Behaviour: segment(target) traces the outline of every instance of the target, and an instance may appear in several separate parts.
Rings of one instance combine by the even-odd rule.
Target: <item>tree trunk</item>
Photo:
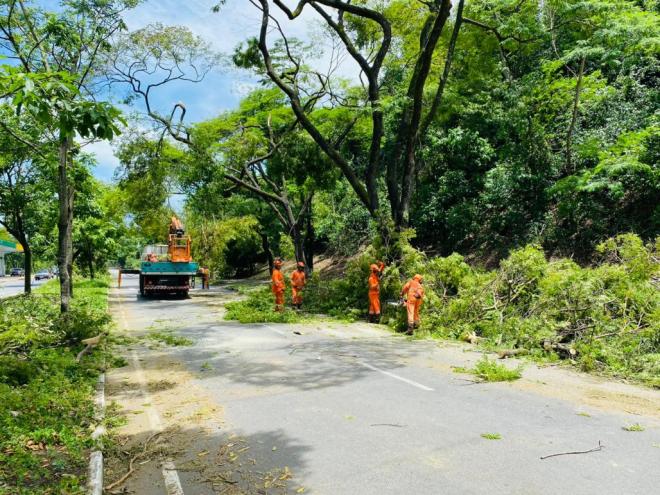
[[[433,102],[430,109],[425,118],[420,130],[420,136],[424,137],[442,103],[445,90],[449,76],[458,37],[463,21],[464,0],[459,0],[456,17],[454,22],[454,26],[450,40],[445,61],[442,75],[439,82]]]
[[[27,239],[27,236],[25,232],[23,220],[21,214],[16,213],[15,218],[15,229],[10,229],[4,224],[8,232],[14,236],[19,243],[23,246],[24,254],[24,293],[29,294],[31,293],[32,262],[32,255],[31,248]]]
[[[411,146],[408,150],[405,159],[404,171],[402,179],[403,186],[402,187],[401,198],[398,211],[398,216],[395,220],[396,227],[400,230],[408,227],[410,220],[410,206],[415,184],[416,161],[415,148]]]
[[[73,263],[72,261],[67,264],[70,283],[69,284],[69,295],[70,299],[73,299],[74,295],[73,278]]]
[[[260,233],[261,238],[262,242],[262,248],[266,254],[269,268],[269,273],[272,274],[274,266],[274,259],[268,238],[267,234],[264,233]]]
[[[587,57],[583,55],[580,64],[576,85],[571,119],[568,131],[567,131],[565,155],[566,165],[566,173],[570,174],[574,172],[574,169],[572,161],[572,140],[577,120],[579,100],[581,89],[585,63]]]
[[[306,270],[308,274],[312,273],[314,268],[314,251],[315,233],[313,225],[313,221],[311,212],[307,215],[306,222],[306,230],[304,242],[304,255],[306,266]]]
[[[305,261],[304,256],[304,239],[300,232],[299,226],[296,223],[291,230],[291,234],[290,235],[293,242],[296,262]]]
[[[91,279],[95,279],[94,265],[93,256],[93,252],[91,248],[88,248],[88,267]]]
[[[72,294],[72,286],[71,269],[73,253],[72,244],[73,195],[72,189],[69,184],[68,176],[69,156],[71,145],[71,138],[64,138],[61,142],[59,148],[58,181],[59,218],[58,223],[58,257],[57,255],[60,283],[60,308],[62,313],[68,312],[70,307],[70,301]]]
[[[27,242],[23,239],[24,240],[20,241],[24,251],[24,294],[31,294],[32,261],[32,254],[31,249]]]

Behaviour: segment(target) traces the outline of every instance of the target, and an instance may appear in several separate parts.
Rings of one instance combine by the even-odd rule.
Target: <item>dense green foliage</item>
[[[253,72],[264,85],[245,96],[237,108],[188,127],[175,119],[154,119],[173,139],[135,137],[122,150],[123,175],[130,201],[145,201],[139,184],[153,188],[157,214],[167,206],[167,191],[175,187],[186,193],[188,222],[208,231],[224,230],[223,236],[258,249],[257,260],[281,253],[280,237],[290,236],[296,258],[311,262],[314,251],[349,255],[376,240],[390,261],[398,260],[408,239],[416,249],[443,255],[460,254],[470,261],[493,268],[513,249],[528,244],[540,245],[548,255],[567,257],[589,265],[600,241],[630,231],[649,242],[660,233],[660,207],[658,62],[660,27],[657,2],[618,0],[551,0],[541,3],[513,0],[454,1],[446,23],[438,13],[449,6],[445,0],[418,3],[390,0],[362,3],[373,15],[343,12],[344,37],[330,24],[315,29],[348,52],[358,51],[372,69],[378,48],[388,45],[375,78],[378,87],[369,87],[365,68],[362,80],[341,78],[319,66],[319,46],[312,46],[271,29],[264,43],[251,36],[234,51],[233,64]],[[250,273],[252,262],[223,249],[199,251],[204,263],[229,276]],[[429,29],[444,22],[427,64],[418,63],[426,51]],[[180,37],[190,57],[207,57],[189,35]],[[344,2],[314,6],[334,16]],[[254,225],[249,233],[239,219],[245,217]],[[258,1],[281,14],[281,5]],[[149,51],[149,39],[141,39],[141,50]],[[401,153],[407,142],[412,147],[407,157]],[[392,27],[387,41],[382,24]],[[300,4],[305,12],[313,6]]]
[[[490,346],[508,348],[526,348],[536,354],[549,354],[572,359],[583,369],[637,377],[657,386],[660,367],[660,293],[657,286],[660,269],[657,245],[644,246],[640,239],[633,235],[623,235],[599,245],[602,260],[594,267],[582,267],[565,258],[548,262],[539,247],[529,246],[512,252],[497,271],[481,272],[470,269],[453,279],[432,271],[428,272],[429,303],[423,328],[437,335],[462,338],[471,333],[484,338]],[[443,297],[441,292],[448,283],[456,288],[456,295]]]
[[[91,444],[89,427],[93,421],[93,392],[102,356],[96,353],[84,358],[80,364],[75,361],[76,354],[81,348],[80,340],[98,334],[109,321],[107,313],[107,296],[108,284],[106,280],[87,281],[79,280],[75,286],[77,296],[70,312],[60,316],[57,294],[57,283],[46,284],[40,293],[4,299],[0,305],[0,493],[8,494],[84,493],[84,475],[88,461],[87,452]]]
[[[137,0],[123,0],[38,2],[9,0],[0,3],[0,55],[4,59],[0,67],[0,87],[3,97],[0,113],[0,223],[24,246],[25,292],[30,292],[32,265],[52,267],[57,259],[61,290],[61,311],[69,310],[74,261],[82,262],[93,277],[96,264],[104,266],[108,252],[93,239],[102,237],[102,222],[89,221],[74,234],[74,218],[81,213],[76,200],[90,192],[84,190],[85,174],[80,173],[88,159],[80,152],[83,145],[96,140],[112,140],[126,123],[119,109],[101,98],[106,96],[102,83],[108,67],[107,58],[114,35],[126,27],[121,14],[125,9],[137,5]],[[51,246],[55,227],[57,247]],[[98,230],[98,237],[90,230]]]
[[[446,254],[456,251],[466,254],[476,253],[487,261],[497,261],[511,248],[529,242],[539,243],[548,251],[588,262],[596,245],[609,236],[633,230],[647,240],[659,235],[660,180],[657,155],[658,139],[658,47],[659,19],[654,3],[619,1],[550,1],[539,9],[536,3],[503,1],[468,2],[456,50],[456,62],[448,83],[446,104],[420,151],[425,163],[414,202],[418,214],[411,218],[421,246],[431,246]],[[488,30],[466,19],[480,21]]]

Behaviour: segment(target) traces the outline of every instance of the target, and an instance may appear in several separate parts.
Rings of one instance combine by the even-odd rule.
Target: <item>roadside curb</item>
[[[102,447],[100,439],[105,433],[105,429],[102,424],[98,424],[91,436],[96,443],[96,449],[90,455],[88,488],[87,493],[90,495],[102,495],[103,489],[103,456]],[[96,409],[95,418],[98,423],[103,421],[105,413],[105,398],[104,394],[105,382],[105,373],[101,373],[98,380],[96,388],[95,409]]]

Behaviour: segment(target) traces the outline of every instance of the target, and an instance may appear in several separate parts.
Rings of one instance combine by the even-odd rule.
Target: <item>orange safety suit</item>
[[[275,297],[275,311],[282,311],[284,308],[284,294],[285,286],[284,277],[278,266],[273,269],[271,280],[272,280],[272,290]]]
[[[419,312],[424,294],[424,289],[421,283],[422,279],[421,275],[416,275],[404,285],[401,291],[401,295],[405,298],[406,302],[405,303],[407,311],[407,319],[409,330],[415,327],[419,326],[420,321]]]
[[[380,276],[384,268],[384,263],[380,262],[378,265],[374,264],[371,265],[371,273],[368,280],[369,313],[369,315],[379,316],[381,312],[380,293]]]
[[[298,269],[292,273],[291,277],[292,291],[292,299],[293,305],[298,306],[302,305],[302,291],[306,283],[306,278],[304,270]]]

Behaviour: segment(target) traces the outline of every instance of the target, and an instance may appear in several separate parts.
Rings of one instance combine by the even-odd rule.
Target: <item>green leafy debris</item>
[[[469,369],[463,369],[459,372],[465,372],[473,374],[483,381],[487,382],[512,381],[519,379],[522,375],[522,368],[510,369],[504,365],[489,359],[485,356],[477,362],[473,368]]]
[[[59,316],[59,299],[51,293],[52,284],[47,284],[33,295],[3,299],[0,305],[0,349],[3,354],[0,358],[0,493],[83,493],[88,449],[91,445],[90,428],[94,421],[93,395],[99,370],[102,366],[103,353],[96,351],[84,357],[80,363],[76,362],[76,354],[83,346],[79,340],[100,334],[108,322],[107,309],[107,280],[92,282],[76,279],[75,284],[76,297],[68,316]],[[13,486],[16,491],[2,492],[2,486]],[[112,416],[108,423],[120,421]]]

